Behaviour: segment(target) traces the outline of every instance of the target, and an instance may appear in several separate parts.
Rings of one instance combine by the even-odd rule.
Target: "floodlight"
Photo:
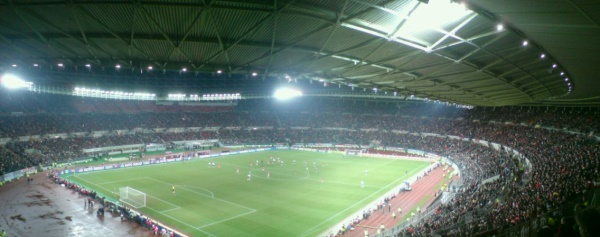
[[[526,40],[525,39],[522,43],[523,46],[527,46],[528,45],[528,41]]]
[[[147,70],[152,70],[154,68],[151,66],[146,67],[149,69]]]
[[[251,76],[252,75],[254,77],[258,76],[257,75],[257,73],[256,72],[252,72]]]
[[[296,97],[302,96],[302,92],[296,89],[288,88],[283,88],[276,90],[274,94],[274,98],[281,100],[285,100],[290,99]]]
[[[91,66],[91,64],[86,64],[85,67],[90,68]]]
[[[185,72],[187,71],[187,68],[182,68],[182,71]]]
[[[498,24],[496,27],[497,31],[501,31],[505,28],[504,27],[502,24]]]
[[[12,67],[17,67],[17,64],[12,64]]]
[[[546,55],[544,54],[542,54],[541,53],[540,58],[545,58]]]
[[[37,63],[32,65],[35,67],[38,67],[39,65]]]
[[[57,67],[63,67],[65,65],[61,63],[56,64],[59,66]]]
[[[449,1],[435,0],[437,1],[432,1],[427,4],[422,4],[418,5],[414,12],[409,15],[405,24],[402,25],[398,31],[393,37],[425,30],[434,29],[441,26],[458,20],[473,12],[467,9],[466,9],[464,5]]]
[[[118,69],[122,68],[121,67],[120,63],[119,65],[118,63],[115,67]]]
[[[25,81],[18,77],[14,75],[10,74],[5,74],[0,80],[0,84],[5,87],[9,89],[10,89],[30,88],[33,83]]]
[[[221,74],[222,72],[222,70],[217,70],[217,74]]]

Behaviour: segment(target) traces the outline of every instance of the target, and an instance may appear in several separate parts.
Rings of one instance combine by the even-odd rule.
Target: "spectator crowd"
[[[0,175],[22,168],[84,158],[83,149],[131,144],[166,143],[189,140],[218,139],[224,144],[303,144],[314,143],[357,144],[382,147],[397,147],[422,150],[449,157],[461,168],[462,181],[454,199],[449,203],[437,207],[435,214],[398,234],[409,236],[430,236],[437,232],[452,236],[463,236],[515,226],[552,211],[576,197],[586,193],[591,182],[600,177],[600,145],[594,135],[600,127],[597,109],[528,108],[524,107],[461,109],[440,105],[412,105],[400,107],[394,104],[368,102],[331,101],[313,101],[296,109],[285,108],[269,110],[269,102],[243,103],[231,111],[209,113],[184,111],[171,112],[107,113],[92,114],[88,113],[36,113],[17,116],[6,114],[0,116],[0,137],[13,138],[0,148]],[[155,128],[201,128],[197,131],[166,132]],[[472,141],[485,141],[503,145],[499,150]],[[103,137],[92,136],[93,131],[108,131]],[[497,176],[496,180],[483,184],[482,180]],[[451,137],[430,136],[430,133],[455,136]],[[47,134],[68,134],[56,138]],[[507,148],[518,150],[519,155]],[[25,136],[30,139],[15,139]]]

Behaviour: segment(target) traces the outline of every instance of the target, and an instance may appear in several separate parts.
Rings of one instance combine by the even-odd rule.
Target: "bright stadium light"
[[[13,89],[28,88],[32,86],[34,84],[31,82],[27,82],[16,76],[11,74],[5,74],[0,80],[0,84],[5,87],[9,89]]]
[[[277,90],[276,90],[273,97],[280,100],[285,100],[290,99],[296,97],[302,96],[302,92],[296,89],[288,88],[282,88]]]
[[[473,12],[468,9],[462,4],[457,3],[453,1],[435,0],[436,1],[431,1],[427,4],[419,4],[415,10],[406,19],[406,23],[403,24],[393,37],[400,36],[404,34],[409,34],[426,30],[430,30],[456,21]]]

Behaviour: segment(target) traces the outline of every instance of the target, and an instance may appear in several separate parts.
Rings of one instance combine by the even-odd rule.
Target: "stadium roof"
[[[459,5],[461,1],[437,0],[211,0],[0,0],[0,71],[42,72],[52,76],[35,82],[71,86],[88,83],[99,86],[108,83],[130,86],[150,84],[169,86],[160,74],[186,78],[185,86],[222,75],[221,81],[234,80],[241,87],[246,79],[312,81],[342,87],[360,87],[464,104],[491,106],[524,104],[587,105],[600,103],[600,88],[595,80],[600,75],[595,67],[600,63],[600,2],[589,0],[518,0],[496,1],[471,0]],[[113,75],[119,79],[107,82],[94,75]],[[156,75],[151,81],[132,74]]]

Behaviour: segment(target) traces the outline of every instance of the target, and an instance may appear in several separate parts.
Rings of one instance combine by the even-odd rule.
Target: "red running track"
[[[421,211],[425,211],[426,207],[434,200],[434,193],[438,191],[436,187],[443,179],[444,174],[443,166],[438,166],[427,175],[413,183],[411,192],[403,192],[389,202],[392,204],[391,208],[392,212],[396,212],[396,218],[392,219],[392,214],[387,207],[384,208],[384,212],[377,210],[372,213],[368,219],[361,222],[358,225],[354,230],[347,231],[343,236],[346,237],[365,237],[364,232],[366,228],[369,232],[369,236],[375,236],[377,233],[377,228],[383,223],[386,230],[396,225],[405,220],[410,215],[409,211],[416,207],[420,200],[429,195],[424,205],[421,206]],[[398,214],[398,207],[401,207],[402,213]],[[452,172],[451,167],[448,172]]]

